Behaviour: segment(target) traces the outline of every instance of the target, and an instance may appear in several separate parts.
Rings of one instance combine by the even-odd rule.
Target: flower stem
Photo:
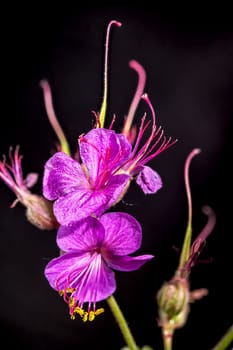
[[[172,350],[172,338],[168,337],[170,338],[167,337],[164,337],[163,341],[164,345],[164,350]]]
[[[174,330],[172,326],[168,322],[163,328],[163,342],[164,350],[172,350],[172,345]]]
[[[109,297],[108,296],[107,301],[112,312],[116,320],[124,338],[126,343],[130,350],[136,350],[140,349],[138,348],[130,330],[122,312],[114,296],[113,295]]]
[[[220,340],[217,344],[212,350],[223,350],[227,349],[228,345],[230,345],[233,340],[233,324],[228,330],[226,333]]]

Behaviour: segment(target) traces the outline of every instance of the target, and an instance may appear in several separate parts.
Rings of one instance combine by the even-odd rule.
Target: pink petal
[[[60,197],[54,204],[53,208],[54,210],[54,214],[61,225],[67,225],[73,222],[77,221],[93,214],[98,215],[102,214],[106,207],[109,200],[108,196],[102,191],[96,192],[85,190],[78,190],[78,189],[74,192],[70,193],[64,197]]]
[[[88,269],[83,277],[81,282],[83,287],[78,290],[78,286],[76,286],[77,289],[74,295],[80,302],[94,302],[106,299],[113,294],[116,288],[116,283],[114,273],[106,264],[103,260],[100,254],[96,254],[95,258],[91,262]]]
[[[157,192],[162,186],[162,182],[161,178],[158,173],[149,167],[148,166],[144,166],[142,170],[139,173],[137,177],[136,183],[139,185],[145,194],[152,194]]]
[[[69,288],[73,288],[76,290],[71,294],[75,299],[81,303],[88,302],[94,302],[106,299],[109,296],[116,290],[116,284],[114,274],[107,266],[102,259],[100,254],[95,253],[95,255],[87,254],[68,253],[49,262],[45,269],[45,275],[53,289],[60,291]]]
[[[116,169],[129,157],[131,150],[131,146],[127,139],[117,136],[113,130],[109,130],[102,128],[92,130],[84,136],[80,138],[80,152],[81,158],[83,162],[86,166],[88,170],[91,180],[94,184],[102,174],[110,174]]]
[[[133,252],[139,248],[141,244],[142,235],[141,226],[135,218],[128,214],[124,213],[119,213],[115,212],[104,214],[100,219],[100,221],[104,227],[105,231],[105,236],[103,244],[106,249],[113,255],[125,255]]]
[[[82,254],[82,255],[75,253],[68,253],[53,259],[49,262],[45,268],[45,275],[48,281],[52,288],[59,291],[68,288],[69,276],[72,270],[76,267],[82,271],[88,264],[91,258],[90,253]]]
[[[97,216],[101,215],[104,211],[108,209],[116,199],[120,196],[121,192],[125,187],[129,177],[128,175],[117,175],[111,177],[110,181],[107,183],[105,187],[99,190],[92,190],[80,189],[76,188],[75,191],[69,193],[65,196],[59,198],[54,204],[54,213],[59,223],[63,225],[67,225],[72,222],[77,221],[86,217],[93,214]]]
[[[130,182],[130,176],[126,174],[119,174],[121,175],[116,175],[111,177],[108,182],[104,190],[109,196],[108,208],[116,203],[121,200],[127,189]]]
[[[54,200],[69,193],[77,188],[84,188],[88,189],[89,185],[81,166],[77,161],[73,159],[69,156],[62,152],[57,152],[46,162],[45,167],[43,178],[43,194],[46,198],[50,200]]]
[[[73,252],[71,251],[86,252],[90,251],[94,248],[96,249],[101,246],[104,236],[104,229],[102,225],[96,218],[92,217],[87,217],[87,218],[74,223],[68,226],[60,226],[57,236],[57,243],[60,249],[65,252]]]
[[[133,257],[127,256],[111,256],[107,261],[110,267],[116,270],[125,271],[131,271],[139,269],[142,265],[153,258],[155,257],[152,255],[142,255],[140,256]]]

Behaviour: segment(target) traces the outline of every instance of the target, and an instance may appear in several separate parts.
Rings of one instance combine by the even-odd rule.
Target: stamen
[[[90,322],[94,321],[95,317],[103,313],[104,312],[104,308],[100,308],[95,311],[94,310],[86,311],[83,309],[79,307],[75,307],[71,315],[71,319],[75,319],[76,314],[77,314],[81,317],[83,322],[85,322],[90,321]]]
[[[52,95],[50,86],[47,80],[41,80],[40,85],[43,90],[45,106],[48,118],[52,127],[54,130],[60,142],[61,150],[65,153],[69,155],[71,154],[68,142],[62,129],[59,123],[54,110],[52,99]]]
[[[103,99],[100,111],[99,118],[99,127],[103,127],[104,125],[106,113],[107,103],[107,99],[108,81],[108,74],[107,76],[108,70],[108,58],[109,44],[110,30],[112,26],[113,25],[117,25],[115,26],[121,27],[122,23],[118,22],[119,21],[112,20],[108,25],[107,29],[106,38],[105,49],[104,68],[104,86]]]
[[[151,111],[153,120],[153,124],[152,128],[155,128],[156,124],[156,120],[155,113],[154,109],[150,100],[147,93],[143,94],[141,97],[148,105]]]
[[[137,61],[133,60],[132,59],[129,63],[130,68],[134,69],[138,75],[138,82],[134,97],[130,106],[127,117],[126,117],[124,125],[122,132],[127,138],[129,137],[132,124],[135,113],[140,100],[143,93],[146,81],[146,73],[144,69]]]

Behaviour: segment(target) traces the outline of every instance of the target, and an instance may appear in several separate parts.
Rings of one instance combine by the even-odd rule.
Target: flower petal
[[[120,175],[112,176],[108,183],[100,190],[92,190],[80,189],[76,188],[76,190],[70,193],[65,196],[61,197],[55,202],[53,207],[55,215],[59,223],[63,225],[67,225],[72,222],[77,221],[91,215],[99,216],[113,204],[120,196],[124,188],[126,187],[129,177],[130,176],[122,174]]]
[[[100,221],[104,227],[105,231],[105,236],[103,244],[110,254],[115,255],[125,255],[133,252],[139,248],[141,244],[142,235],[141,226],[135,218],[128,214],[124,213],[119,213],[115,212],[104,214],[100,219]]]
[[[50,261],[45,268],[45,275],[49,282],[52,288],[58,291],[65,291],[69,288],[73,288],[72,297],[81,304],[85,302],[96,302],[105,299],[115,291],[116,287],[114,272],[108,268],[104,261],[102,259],[100,254],[95,253],[94,255],[88,254],[67,253]]]
[[[53,259],[46,265],[44,273],[48,281],[52,288],[58,291],[66,289],[69,287],[69,276],[71,272],[75,267],[79,270],[83,270],[90,263],[91,257],[89,253],[83,254],[81,255],[77,253],[68,253]]]
[[[126,137],[123,142],[123,136],[117,136],[114,131],[102,128],[97,129],[93,129],[85,135],[81,137],[79,141],[80,145],[80,152],[81,158],[88,170],[91,180],[94,184],[98,181],[102,174],[110,174],[116,169],[130,156],[131,150],[131,146]]]
[[[162,186],[162,182],[161,178],[158,173],[149,167],[148,166],[144,166],[142,170],[139,173],[137,177],[136,183],[139,185],[145,194],[152,194],[157,192]]]
[[[118,174],[120,175],[115,175],[110,178],[104,190],[108,195],[109,197],[109,201],[107,207],[108,208],[113,205],[120,201],[126,192],[130,183],[130,176],[127,174]]]
[[[96,218],[92,217],[88,217],[84,219],[74,223],[68,226],[60,226],[57,235],[57,243],[60,249],[65,252],[86,252],[90,251],[94,248],[100,247],[104,238],[104,228],[102,224]]]
[[[109,266],[114,269],[116,270],[125,271],[131,271],[136,270],[142,266],[145,263],[155,257],[152,255],[142,255],[140,256],[133,257],[127,256],[111,256],[107,261]]]
[[[95,258],[93,258],[89,267],[82,279],[81,283],[82,283],[81,287],[78,291],[78,286],[76,286],[76,290],[74,296],[81,304],[85,302],[94,302],[106,299],[108,297],[113,294],[116,288],[116,284],[114,272],[109,268],[103,260],[100,254],[96,254]]]
[[[81,166],[78,162],[66,154],[62,152],[57,152],[46,162],[45,167],[43,178],[43,194],[46,198],[50,200],[54,200],[71,192],[78,187],[89,189],[89,185]]]
[[[68,225],[73,222],[77,221],[93,214],[97,216],[102,214],[106,207],[109,200],[108,196],[103,192],[95,192],[88,190],[77,190],[63,197],[61,197],[55,202],[53,207],[54,211],[54,214],[61,225]]]

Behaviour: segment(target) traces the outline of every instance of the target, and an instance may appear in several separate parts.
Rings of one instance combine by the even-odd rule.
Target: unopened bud
[[[159,306],[159,310],[162,324],[164,322],[168,322],[172,321],[174,328],[178,328],[183,326],[183,325],[186,320],[188,312],[189,294],[189,288],[188,290],[187,280],[175,278],[168,282],[163,285],[159,291],[157,295],[157,301]]]
[[[53,211],[52,202],[49,201],[43,197],[42,196],[30,194],[25,197],[23,203],[26,207],[26,215],[29,222],[38,228],[42,230],[50,230],[55,229],[59,227],[59,225],[53,213]]]

